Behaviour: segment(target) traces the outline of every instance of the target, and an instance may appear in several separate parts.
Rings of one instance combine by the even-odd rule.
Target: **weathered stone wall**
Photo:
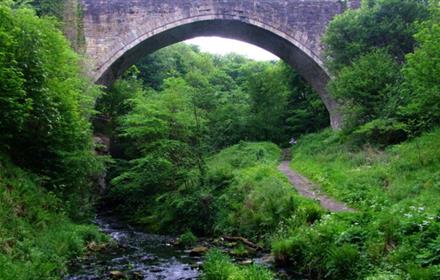
[[[297,69],[299,73],[305,77],[319,93],[330,112],[333,127],[339,126],[340,118],[336,104],[325,91],[325,86],[329,78],[323,65],[321,38],[329,21],[348,7],[356,7],[358,0],[349,1],[331,0],[81,0],[83,8],[83,24],[86,43],[85,51],[90,63],[90,71],[95,80],[104,84],[110,84],[126,69],[142,56],[168,45],[197,36],[208,35],[216,35],[239,39],[262,47],[276,54]]]
[[[84,22],[83,21],[83,11],[82,6],[79,0],[62,0],[64,4],[63,23],[64,21],[63,30],[65,35],[69,40],[71,42],[71,46],[78,52],[85,52],[85,40],[83,26]]]

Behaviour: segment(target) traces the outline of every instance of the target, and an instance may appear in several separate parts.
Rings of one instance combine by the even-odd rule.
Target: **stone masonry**
[[[82,7],[82,24],[85,43],[84,49],[89,62],[90,74],[98,83],[109,85],[140,58],[159,49],[184,40],[199,36],[221,36],[241,40],[261,47],[277,55],[297,70],[318,92],[330,113],[332,127],[337,128],[341,126],[341,118],[337,104],[328,94],[325,89],[329,76],[323,64],[321,38],[330,20],[336,15],[341,13],[346,9],[359,7],[359,0],[344,1],[340,0],[80,0]]]

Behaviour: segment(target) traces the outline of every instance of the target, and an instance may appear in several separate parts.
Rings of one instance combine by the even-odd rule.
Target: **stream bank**
[[[202,246],[197,246],[191,251],[176,245],[176,238],[169,236],[146,233],[123,222],[116,217],[108,214],[99,214],[95,221],[102,231],[110,236],[112,240],[107,246],[90,251],[83,257],[71,263],[68,275],[63,280],[87,280],[110,279],[136,279],[155,280],[159,279],[174,280],[187,280],[200,279],[203,252],[197,253],[197,248],[204,248],[213,247],[216,242],[208,239],[199,242]],[[236,257],[236,263],[247,264],[255,263],[264,264],[267,258],[263,253],[258,253],[253,258],[241,257]],[[223,243],[223,252],[229,250]],[[226,244],[237,243],[231,242]]]

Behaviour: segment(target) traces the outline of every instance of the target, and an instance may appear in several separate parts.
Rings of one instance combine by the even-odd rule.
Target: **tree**
[[[390,53],[391,57],[401,64],[404,60],[405,54],[412,52],[415,46],[415,41],[413,36],[417,31],[416,21],[422,21],[428,17],[427,5],[425,0],[370,0],[364,2],[361,8],[357,10],[349,10],[335,18],[330,23],[323,39],[326,49],[327,62],[328,66],[335,74],[345,66],[349,65],[359,57],[376,49],[385,49]]]
[[[9,8],[0,6],[0,93],[0,129],[2,132],[0,135],[0,141],[5,144],[11,141],[17,131],[21,131],[27,115],[30,110],[30,100],[26,98],[26,93],[23,88],[25,80],[17,62],[15,59],[14,50],[19,45],[16,39],[10,32],[14,27],[14,23],[13,16]]]
[[[414,127],[418,131],[429,128],[440,123],[440,28],[440,8],[438,2],[432,0],[431,7],[431,19],[421,24],[421,28],[415,37],[419,45],[413,54],[407,54],[407,63],[403,69],[404,79],[405,77],[404,87],[406,91],[406,97],[407,103],[400,108],[401,113]]]
[[[112,181],[116,187],[115,192],[123,192],[127,199],[141,205],[144,195],[155,195],[158,191],[173,190],[186,181],[191,171],[198,163],[197,151],[198,131],[204,124],[204,116],[195,114],[192,96],[194,91],[182,78],[171,78],[165,81],[163,91],[158,92],[152,91],[140,93],[130,100],[134,109],[122,118],[121,136],[129,139],[133,143],[132,158],[129,164],[129,168]]]
[[[250,98],[250,132],[251,138],[259,141],[266,140],[272,141],[280,143],[285,136],[283,129],[284,115],[287,109],[288,99],[288,87],[286,81],[280,78],[280,68],[274,67],[270,64],[266,64],[261,71],[256,71],[249,76],[246,83],[246,90]]]
[[[28,0],[30,1],[25,0],[23,1],[31,2],[36,11],[37,11],[38,15],[43,16],[53,16],[61,20],[63,19],[64,11],[65,0]]]
[[[400,72],[399,67],[392,57],[383,50],[378,50],[364,55],[354,61],[352,65],[342,68],[337,77],[329,83],[329,89],[332,95],[336,98],[343,104],[346,117],[346,128],[351,129],[380,117],[385,117],[388,112],[393,113],[396,108],[387,108],[397,95],[396,88],[400,80]]]
[[[287,140],[293,135],[298,136],[307,133],[318,131],[328,126],[330,122],[328,111],[317,93],[312,88],[295,70],[284,63],[279,64],[280,70],[280,75],[279,79],[283,79],[287,81],[289,90],[287,109],[285,113],[285,134]]]
[[[93,152],[92,134],[89,119],[92,115],[95,99],[100,93],[99,88],[82,75],[79,57],[70,49],[69,44],[57,27],[58,23],[52,18],[39,18],[30,8],[20,8],[13,10],[8,3],[0,5],[0,86],[1,90],[0,105],[1,151],[8,154],[16,164],[46,178],[44,186],[66,200],[66,204],[72,206],[70,214],[77,216],[82,214],[76,208],[77,202],[87,206],[90,192],[90,177],[99,172],[101,166]]]

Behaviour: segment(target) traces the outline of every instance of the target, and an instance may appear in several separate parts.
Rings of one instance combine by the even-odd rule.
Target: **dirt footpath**
[[[289,181],[301,195],[319,201],[322,207],[327,209],[332,212],[353,211],[355,210],[350,208],[343,203],[335,200],[329,197],[322,192],[320,188],[311,182],[305,177],[294,171],[289,168],[290,161],[282,161],[278,168],[278,169],[288,177]]]

